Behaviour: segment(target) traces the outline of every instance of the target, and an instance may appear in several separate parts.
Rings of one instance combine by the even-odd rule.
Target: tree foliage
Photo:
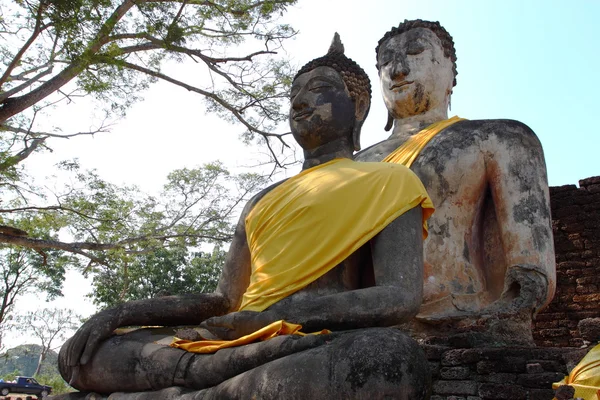
[[[211,252],[188,252],[186,248],[160,249],[152,253],[142,255],[124,268],[99,268],[93,279],[93,291],[92,295],[94,302],[103,308],[115,306],[125,301],[181,294],[212,292],[216,287],[226,253],[218,246]]]
[[[16,327],[24,332],[27,332],[38,340],[41,344],[39,359],[33,377],[37,376],[40,372],[43,364],[49,353],[56,348],[53,347],[59,346],[67,339],[67,335],[79,326],[81,318],[70,309],[46,308],[20,315],[16,319]]]
[[[0,249],[0,342],[5,331],[14,327],[12,322],[14,306],[18,297],[33,291],[39,291],[47,293],[51,297],[60,294],[65,271],[65,264],[67,260],[56,251],[49,251],[42,255],[30,249],[26,248],[6,247]]]
[[[9,215],[2,221],[25,233],[33,232],[33,226],[44,232],[45,238],[3,233],[0,226],[0,239],[12,245],[35,249],[43,256],[48,256],[48,249],[54,249],[83,257],[69,257],[68,262],[81,266],[88,272],[98,265],[117,267],[131,265],[137,258],[162,248],[194,248],[203,243],[221,243],[230,241],[233,228],[231,218],[246,199],[267,182],[267,177],[251,173],[233,175],[219,163],[210,163],[194,169],[186,168],[174,171],[168,177],[162,192],[157,196],[146,195],[134,186],[119,186],[105,181],[94,171],[81,171],[77,162],[64,162],[60,167],[74,173],[74,180],[63,185],[60,191],[52,193],[55,204],[50,206],[26,204],[20,199],[13,200],[11,209],[0,210]],[[63,241],[59,237],[71,237],[74,241]],[[7,219],[13,215],[18,215],[17,219]]]
[[[284,61],[265,56],[275,54],[284,40],[296,34],[290,26],[278,23],[273,20],[297,0],[16,0],[2,6],[1,35],[6,39],[0,49],[0,56],[5,68],[0,78],[0,123],[5,123],[5,129],[15,129],[7,120],[36,105],[56,92],[66,100],[72,95],[91,94],[107,102],[112,111],[124,110],[137,97],[137,93],[156,80],[161,79],[202,95],[218,111],[244,124],[249,131],[269,136],[268,127],[286,117],[280,113],[278,102],[289,82],[289,72]],[[180,60],[190,58],[205,67],[198,72],[208,72],[208,84],[186,83],[161,72],[161,63],[167,59]],[[78,84],[67,93],[63,89],[74,78]],[[256,42],[262,43],[259,49],[248,50]]]
[[[105,264],[116,259],[123,265],[130,263],[133,254],[175,244],[193,246],[204,240],[226,240],[230,234],[227,218],[244,194],[254,189],[257,179],[251,175],[234,177],[217,164],[173,172],[161,198],[145,196],[134,187],[119,187],[104,181],[95,172],[81,172],[77,163],[63,162],[60,168],[73,174],[73,180],[58,191],[34,185],[21,163],[37,151],[47,148],[50,139],[91,134],[109,129],[106,120],[81,132],[63,133],[59,127],[49,129],[47,117],[52,107],[72,102],[82,96],[94,96],[104,105],[109,115],[122,114],[131,103],[139,99],[139,93],[154,81],[162,80],[199,94],[206,101],[207,109],[244,126],[246,138],[250,140],[257,135],[271,149],[271,140],[283,142],[282,135],[273,133],[274,127],[287,117],[280,106],[290,84],[290,69],[286,60],[273,57],[284,41],[296,34],[290,26],[276,20],[295,0],[14,0],[0,3],[0,243],[34,249],[45,259],[56,249],[87,258],[93,264]],[[198,73],[187,82],[164,71],[165,62],[195,61]],[[230,185],[246,186],[237,200],[225,193],[222,180],[229,180]]]

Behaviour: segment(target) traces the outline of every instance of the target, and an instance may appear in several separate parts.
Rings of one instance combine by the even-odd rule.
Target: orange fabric
[[[302,325],[294,324],[281,320],[273,323],[251,334],[242,337],[236,340],[229,341],[221,340],[209,340],[195,341],[183,340],[175,337],[170,346],[191,352],[205,354],[214,353],[221,349],[249,344],[258,341],[262,341],[283,335],[295,335],[306,336],[307,334],[300,331]],[[332,333],[328,330],[323,330],[319,332],[309,333],[313,335],[318,334],[325,334]]]
[[[585,400],[596,400],[600,399],[598,395],[600,388],[600,344],[592,348],[573,370],[561,382],[553,383],[552,387],[556,390],[559,386],[566,385],[572,386],[575,390],[574,398],[582,398]]]
[[[411,137],[383,160],[381,161],[386,162],[400,164],[410,167],[427,143],[436,135],[444,129],[455,123],[466,119],[455,116],[452,118],[434,123],[430,125]]]
[[[352,254],[402,214],[418,205],[422,207],[423,237],[427,236],[426,221],[433,212],[433,205],[422,183],[414,173],[404,166],[390,163],[356,162],[349,159],[336,159],[301,172],[275,188],[260,200],[246,218],[246,233],[251,256],[251,277],[239,310],[261,311],[318,279]]]

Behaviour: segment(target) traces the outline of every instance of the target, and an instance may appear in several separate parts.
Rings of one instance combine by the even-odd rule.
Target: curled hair
[[[386,41],[392,37],[416,28],[423,28],[431,30],[440,40],[442,44],[444,55],[452,61],[453,65],[452,69],[454,75],[453,86],[456,86],[456,77],[458,73],[456,63],[457,58],[453,40],[449,33],[442,27],[438,21],[433,22],[417,19],[415,20],[405,20],[404,22],[400,23],[398,27],[392,27],[390,31],[386,32],[384,36],[380,39],[376,48],[376,58],[377,58],[380,46]],[[379,66],[377,63],[377,68],[379,71]]]
[[[369,77],[361,67],[354,61],[344,55],[344,47],[340,40],[339,35],[335,33],[333,42],[326,55],[315,59],[309,62],[302,67],[295,76],[294,80],[299,76],[316,68],[322,66],[331,67],[340,73],[343,81],[348,89],[351,98],[354,103],[361,94],[367,94],[370,104],[371,98],[371,85]]]

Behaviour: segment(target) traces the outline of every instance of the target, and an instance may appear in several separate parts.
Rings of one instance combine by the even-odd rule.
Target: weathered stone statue
[[[446,30],[436,22],[414,20],[404,22],[384,35],[376,49],[382,95],[389,114],[386,130],[393,128],[390,138],[358,153],[354,159],[361,161],[399,160],[410,167],[422,181],[432,198],[436,211],[430,222],[430,234],[424,245],[425,255],[424,301],[417,319],[429,323],[443,323],[453,319],[464,321],[464,317],[505,314],[524,318],[522,327],[527,327],[531,313],[540,309],[552,299],[555,287],[555,265],[546,170],[542,147],[534,132],[522,123],[512,120],[461,120],[456,117],[448,121],[448,111],[452,90],[456,83],[456,58],[453,40]],[[504,320],[503,329],[512,321]]]
[[[422,300],[424,220],[432,213],[431,203],[417,176],[404,166],[381,163],[357,163],[350,159],[357,146],[360,129],[370,107],[370,83],[362,68],[345,56],[338,37],[327,55],[305,65],[295,77],[291,91],[290,124],[295,139],[304,148],[304,168],[300,174],[263,190],[248,203],[240,218],[216,293],[166,297],[128,303],[93,316],[61,349],[59,363],[63,377],[82,392],[112,393],[109,399],[277,399],[370,398],[427,399],[430,373],[423,353],[415,342],[399,330],[387,327],[413,319]],[[302,336],[289,335],[206,354],[197,354],[168,346],[178,325],[201,325],[200,333],[208,338],[235,339],[280,320],[301,324],[305,333],[328,329],[334,333]],[[112,335],[116,327],[161,325],[165,328],[141,329],[121,335]],[[84,394],[72,394],[63,398],[78,398]]]

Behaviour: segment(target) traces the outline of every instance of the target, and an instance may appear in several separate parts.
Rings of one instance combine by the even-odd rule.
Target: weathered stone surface
[[[480,358],[480,354],[477,350],[469,349],[456,349],[454,350],[450,350],[443,354],[441,362],[442,366],[453,366],[465,364],[471,364],[477,362]]]
[[[452,381],[438,380],[432,385],[432,389],[434,394],[448,395],[476,395],[479,386],[477,382],[465,380],[459,381]]]
[[[580,180],[581,189],[571,185],[550,188],[553,225],[553,233],[557,265],[557,286],[556,295],[548,307],[536,316],[533,326],[533,336],[538,346],[581,346],[585,344],[581,335],[581,331],[575,328],[581,320],[600,316],[600,284],[599,271],[597,266],[600,262],[600,228],[600,195],[597,188],[599,176]],[[592,336],[600,337],[595,332],[590,324],[589,331]],[[582,330],[589,329],[585,325]]]
[[[580,334],[582,338],[590,342],[597,342],[600,338],[600,318],[586,318],[579,321],[578,328]]]
[[[587,349],[559,348],[529,348],[515,347],[493,348],[460,349],[447,350],[442,356],[441,364],[440,376],[433,379],[434,396],[447,400],[449,396],[477,398],[481,400],[508,399],[545,399],[550,400],[553,396],[552,383],[560,381],[571,368],[585,355]],[[469,381],[478,384],[477,395],[469,395],[452,391],[452,382],[462,382],[459,390],[474,387],[463,383]],[[454,377],[457,372],[466,373],[468,368],[469,374],[466,378],[454,381],[448,378]],[[500,372],[501,369],[515,369],[520,372]],[[454,365],[450,366],[444,365],[444,361]],[[444,377],[441,376],[441,371],[444,371]]]
[[[250,211],[260,212],[264,196],[280,183],[264,189],[250,200],[241,214],[216,293],[164,297],[125,303],[116,308],[103,311],[89,319],[62,348],[59,356],[61,375],[75,387],[83,391],[105,393],[115,400],[161,400],[251,398],[269,399],[378,398],[425,399],[430,390],[429,364],[418,344],[399,329],[378,327],[397,325],[412,319],[417,313],[421,301],[423,274],[422,210],[420,206],[413,207],[385,225],[371,241],[351,254],[333,253],[345,257],[329,272],[266,305],[256,305],[257,311],[249,311],[239,306],[254,274],[252,251],[247,239],[252,233],[245,220]],[[293,80],[289,127],[304,153],[304,170],[334,161],[358,172],[374,172],[373,177],[387,176],[398,183],[417,178],[403,167],[386,164],[361,164],[351,161],[353,152],[359,148],[360,129],[368,112],[370,99],[370,80],[359,66],[344,55],[337,33],[329,53],[304,67]],[[222,349],[213,354],[197,354],[168,346],[178,325],[197,325],[211,337],[231,341],[280,320],[299,322],[308,332],[331,328],[334,333],[318,335],[285,335],[240,346]],[[337,238],[341,232],[329,231],[335,221],[320,217],[322,228],[309,223],[305,236],[308,248],[324,244],[312,234],[321,231],[327,238]],[[164,327],[134,330],[120,335],[112,335],[116,328],[130,325]],[[267,259],[284,270],[300,260]],[[378,187],[378,194],[386,192],[396,199],[398,191]],[[310,210],[323,201],[312,196]],[[264,246],[281,246],[262,237]],[[337,187],[333,181],[316,179],[315,186],[328,182]],[[195,339],[193,331],[183,331],[182,336]],[[361,203],[378,208],[369,197]],[[326,217],[336,204],[326,204]],[[297,246],[296,242],[288,238],[287,246]],[[303,209],[295,209],[290,216],[299,215]],[[398,211],[407,205],[394,203]],[[329,177],[340,180],[339,174],[333,173]],[[317,91],[313,89],[316,82],[322,82]],[[343,198],[345,206],[353,199]],[[349,214],[339,217],[354,220]],[[369,273],[378,279],[366,279]],[[287,231],[297,231],[295,224]],[[271,281],[273,290],[278,280]]]
[[[452,348],[448,346],[444,346],[432,345],[425,344],[421,346],[426,355],[427,359],[432,360],[440,360],[445,352],[451,349]]]
[[[484,399],[489,400],[526,400],[528,396],[527,391],[523,388],[519,386],[512,385],[498,384],[484,383],[480,385],[478,395]]]
[[[523,358],[512,357],[508,357],[501,360],[487,361],[489,360],[477,362],[477,372],[481,374],[488,374],[496,372],[505,372],[516,373],[525,372],[525,368],[526,360]]]
[[[517,377],[516,373],[495,372],[491,372],[488,374],[484,374],[478,376],[478,380],[482,382],[497,383],[503,384],[516,382]]]
[[[549,400],[553,399],[554,395],[554,391],[551,389],[534,389],[529,392],[529,400]]]
[[[422,181],[437,208],[429,222],[430,232],[425,244],[426,275],[424,282],[424,301],[417,320],[431,324],[428,329],[414,325],[413,333],[426,340],[437,327],[440,336],[453,334],[447,342],[454,347],[533,344],[533,338],[529,337],[530,323],[510,324],[511,317],[526,310],[529,318],[533,309],[538,310],[551,300],[555,284],[555,263],[545,167],[542,150],[535,134],[523,124],[510,120],[464,120],[446,127],[429,142],[410,167]],[[389,113],[388,127],[394,130],[389,138],[357,154],[355,158],[360,161],[381,161],[411,137],[428,125],[445,119],[454,76],[451,61],[443,53],[454,52],[448,41],[445,48],[432,24],[421,21],[407,21],[403,25],[412,29],[389,36],[379,46],[377,57],[382,94]],[[432,58],[407,57],[407,45],[417,38],[432,44]],[[479,335],[462,335],[465,319],[470,319],[473,325],[481,325],[482,320],[488,328]],[[419,107],[402,99],[418,98],[414,90],[424,87]],[[503,328],[493,325],[494,318],[505,323]],[[399,91],[398,86],[407,83],[406,90]],[[509,259],[519,259],[519,264],[510,264]],[[479,226],[475,238],[472,226]],[[431,65],[430,59],[436,59],[435,65]]]
[[[527,363],[526,366],[526,372],[529,374],[540,373],[544,371],[544,369],[540,363]]]
[[[563,374],[556,372],[543,372],[539,373],[535,373],[525,374],[519,375],[517,379],[517,383],[525,387],[534,388],[538,388],[542,389],[551,387],[552,383],[560,381],[564,376]]]
[[[433,379],[439,378],[440,374],[440,368],[441,370],[440,363],[441,362],[433,361],[429,361],[429,368],[432,378],[435,378]]]
[[[575,390],[576,389],[571,386],[565,385],[563,385],[556,389],[555,396],[557,400],[571,400],[575,394]]]
[[[439,372],[441,379],[454,380],[458,380],[465,379],[469,378],[471,372],[468,367],[442,367]]]

